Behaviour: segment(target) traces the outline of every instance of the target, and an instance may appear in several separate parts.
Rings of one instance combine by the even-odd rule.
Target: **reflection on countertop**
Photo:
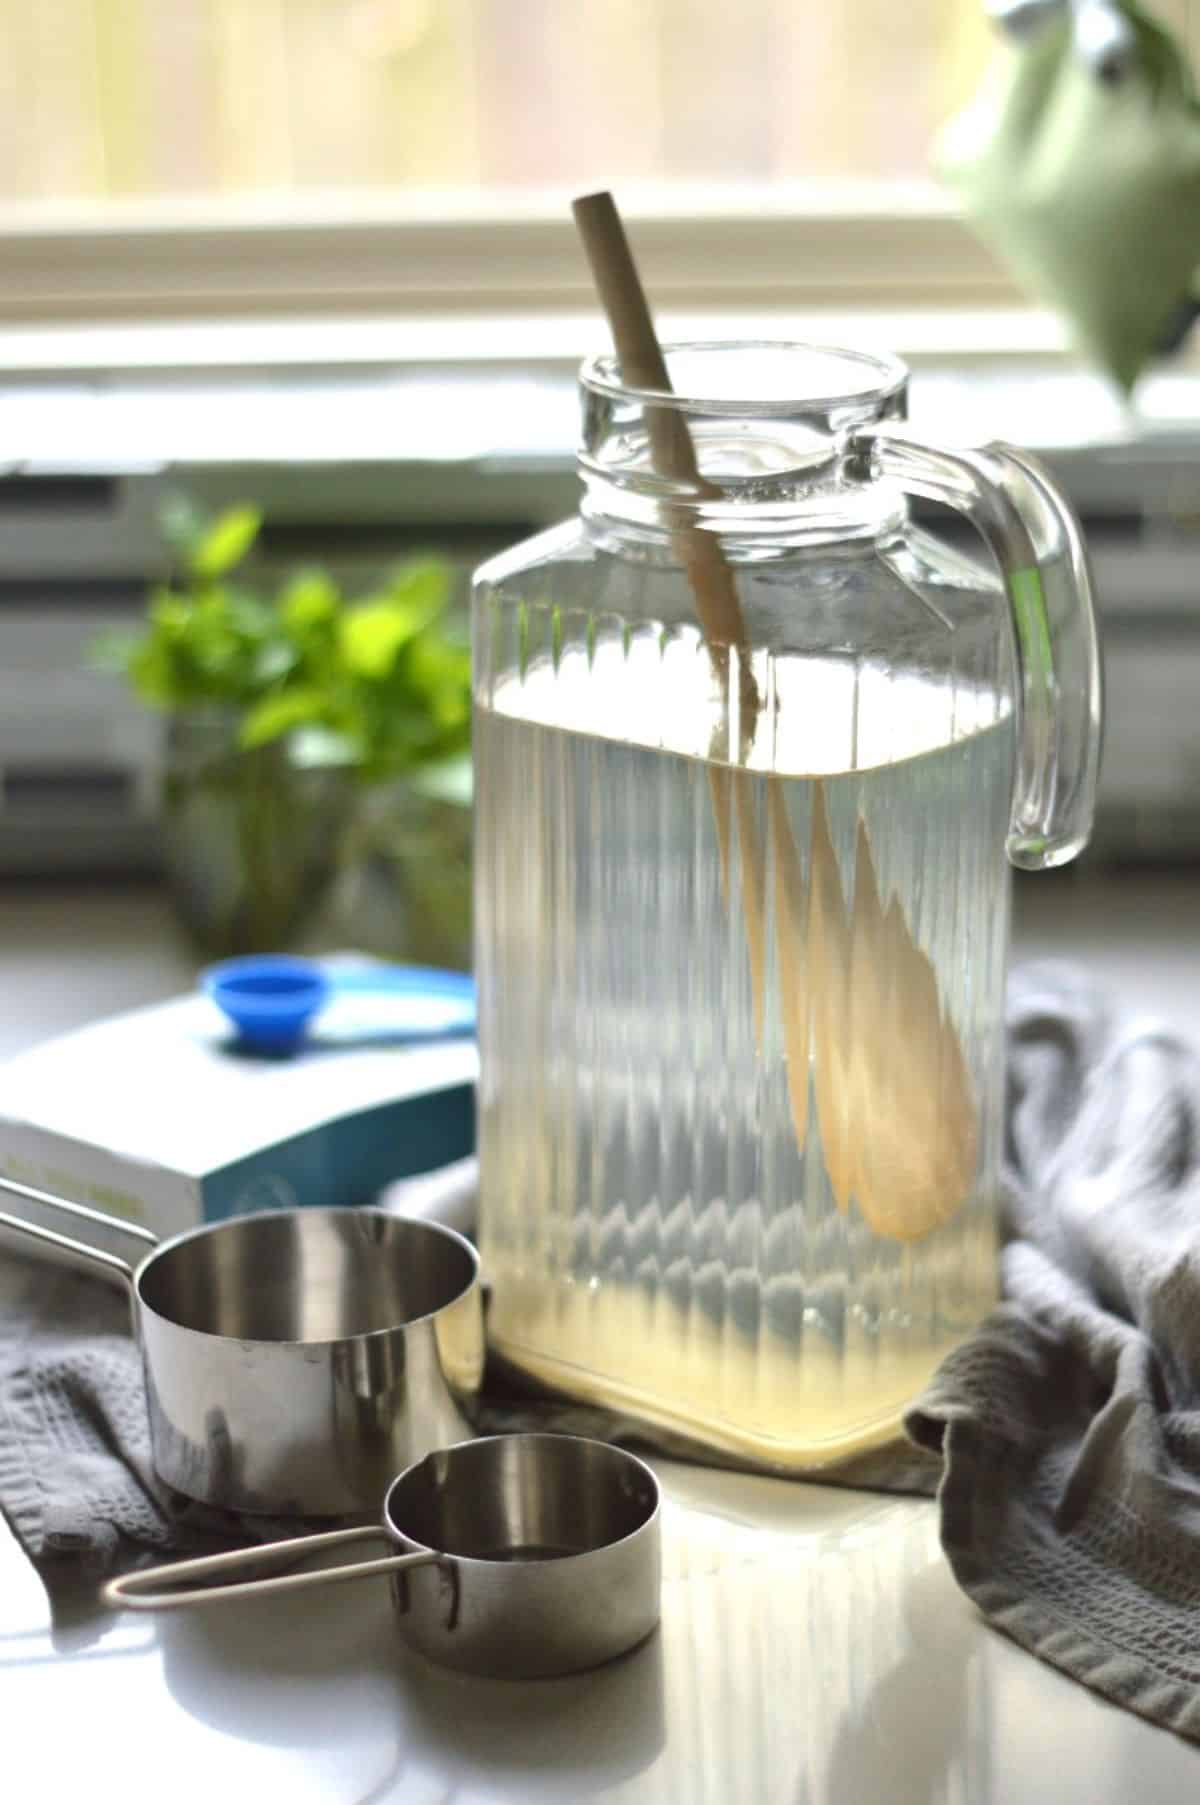
[[[83,1637],[52,1632],[29,1590],[6,1584],[20,1560],[0,1523],[0,1647],[4,1660],[6,1758],[18,1772],[54,1751],[55,1796],[115,1797],[102,1784],[117,1772],[112,1723],[137,1724],[119,1756],[123,1805],[151,1805],[168,1775],[173,1798],[287,1798],[290,1805],[561,1805],[598,1796],[625,1805],[977,1805],[1081,1805],[1136,1796],[1140,1805],[1166,1805],[1190,1794],[1200,1774],[1198,1751],[1108,1706],[984,1627],[941,1561],[931,1503],[656,1463],[666,1493],[662,1630],[632,1655],[592,1674],[520,1685],[452,1673],[426,1663],[399,1644],[383,1582],[151,1619],[111,1618]]]

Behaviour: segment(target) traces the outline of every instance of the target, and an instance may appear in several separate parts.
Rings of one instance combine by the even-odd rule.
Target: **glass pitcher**
[[[502,1359],[561,1394],[609,1406],[749,1465],[799,1473],[831,1466],[886,1440],[937,1364],[994,1304],[1009,889],[1006,859],[1030,869],[1066,862],[1087,842],[1099,759],[1100,672],[1085,556],[1068,506],[1034,462],[1011,449],[935,450],[903,429],[907,371],[890,359],[787,344],[668,346],[672,394],[625,388],[616,359],[598,357],[583,369],[582,512],[482,567],[475,584],[476,938],[480,1048],[481,1247],[492,1290],[490,1337]],[[912,496],[950,505],[979,529],[979,557],[952,547],[909,520]]]

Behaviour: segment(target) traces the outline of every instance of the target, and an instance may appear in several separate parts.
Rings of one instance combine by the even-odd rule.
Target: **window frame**
[[[509,311],[560,312],[591,304],[590,282],[571,219],[569,194],[411,195],[402,203],[362,197],[308,199],[287,213],[261,205],[113,204],[103,211],[0,210],[0,325],[361,313],[476,315]],[[1001,307],[1021,304],[1021,295],[963,222],[952,202],[931,183],[758,189],[688,188],[620,198],[645,279],[658,307],[722,311],[769,307]]]

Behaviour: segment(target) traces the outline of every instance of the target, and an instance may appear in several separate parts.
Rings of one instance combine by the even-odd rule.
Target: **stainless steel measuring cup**
[[[154,1465],[163,1482],[189,1497],[234,1512],[289,1516],[353,1515],[375,1510],[382,1488],[399,1467],[470,1432],[461,1406],[477,1392],[483,1375],[484,1337],[477,1255],[469,1243],[449,1228],[368,1208],[271,1212],[211,1223],[161,1242],[139,1226],[2,1178],[0,1189],[134,1240],[145,1254],[139,1265],[33,1222],[0,1211],[0,1226],[80,1257],[128,1284],[145,1377]]]
[[[540,1679],[597,1666],[637,1645],[658,1625],[661,1592],[659,1487],[649,1466],[624,1450],[587,1438],[530,1432],[476,1439],[429,1454],[394,1480],[385,1495],[381,1525],[356,1527],[162,1566],[109,1581],[103,1596],[113,1606],[153,1611],[207,1605],[389,1574],[398,1627],[403,1640],[440,1665],[497,1677]],[[173,1589],[192,1582],[325,1551],[380,1535],[403,1552],[380,1559],[224,1584]]]

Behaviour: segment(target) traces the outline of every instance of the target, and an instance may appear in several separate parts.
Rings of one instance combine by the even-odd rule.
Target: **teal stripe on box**
[[[201,1183],[205,1218],[215,1220],[272,1208],[357,1206],[371,1202],[388,1183],[420,1174],[471,1155],[475,1146],[475,1093],[473,1084],[462,1084],[403,1098],[331,1121],[206,1176]]]

